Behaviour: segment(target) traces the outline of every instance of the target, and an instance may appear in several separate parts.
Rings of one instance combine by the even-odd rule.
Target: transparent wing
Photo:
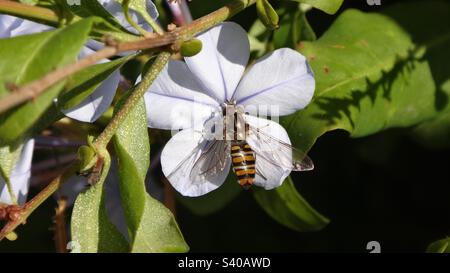
[[[200,156],[195,162],[191,170],[190,175],[191,180],[193,180],[198,176],[203,177],[208,180],[210,177],[214,177],[226,170],[227,164],[229,161],[230,153],[230,149],[229,145],[227,141],[209,141],[213,143],[200,155]]]
[[[167,177],[170,181],[172,178],[183,177],[189,177],[193,183],[200,183],[204,181],[211,181],[214,177],[219,176],[222,172],[226,171],[227,165],[229,166],[229,162],[228,158],[230,155],[228,143],[224,141],[204,141],[203,144],[197,146],[181,161]]]
[[[248,124],[248,136],[255,135],[258,142],[258,147],[252,147],[252,148],[256,154],[256,159],[261,158],[277,166],[294,171],[308,171],[314,169],[314,165],[311,159],[302,151],[262,130],[264,128],[257,128]]]

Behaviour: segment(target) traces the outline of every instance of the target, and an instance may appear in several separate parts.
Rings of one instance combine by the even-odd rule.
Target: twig
[[[56,26],[59,24],[60,20],[59,15],[50,9],[34,6],[6,0],[0,0],[0,9],[1,13],[3,13],[15,16],[32,19],[49,25]]]
[[[57,202],[58,206],[55,210],[54,223],[54,238],[56,251],[59,253],[67,253],[67,247],[68,239],[66,227],[66,218],[67,200],[65,197],[61,197]]]
[[[78,161],[76,161],[67,168],[63,174],[54,179],[51,183],[32,199],[28,202],[22,207],[13,214],[9,214],[9,220],[0,232],[0,241],[4,239],[7,235],[14,231],[16,227],[25,222],[29,215],[36,209],[55,192],[59,188],[61,184],[72,176],[78,171],[79,167]]]

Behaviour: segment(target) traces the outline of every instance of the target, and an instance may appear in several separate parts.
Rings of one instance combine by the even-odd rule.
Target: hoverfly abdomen
[[[238,179],[239,184],[246,189],[247,189],[254,184],[256,172],[255,164],[256,158],[255,153],[247,143],[246,141],[232,141],[231,146],[231,152],[233,171],[236,175]]]

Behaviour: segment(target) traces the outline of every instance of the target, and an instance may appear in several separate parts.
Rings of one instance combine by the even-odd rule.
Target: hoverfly
[[[266,170],[257,166],[274,165],[284,172],[313,170],[314,166],[312,160],[302,151],[279,139],[270,132],[271,122],[266,119],[263,125],[258,122],[264,120],[245,114],[243,107],[233,102],[227,102],[222,105],[222,114],[206,123],[205,130],[201,132],[203,141],[189,153],[167,176],[169,180],[187,176],[195,184],[227,172],[231,165],[239,183],[244,189],[248,189],[260,179],[267,180]]]

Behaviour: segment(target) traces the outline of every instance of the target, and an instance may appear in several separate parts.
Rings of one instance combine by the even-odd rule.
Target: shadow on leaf
[[[403,77],[406,82],[408,82],[408,75],[415,67],[415,63],[423,60],[417,56],[417,49],[409,51],[406,57],[398,57],[393,68],[389,71],[382,71],[380,79],[371,83],[369,78],[365,77],[365,84],[366,88],[363,90],[356,90],[352,91],[345,97],[318,97],[315,99],[315,103],[323,112],[312,115],[314,118],[326,121],[329,126],[335,125],[344,118],[347,118],[352,128],[355,128],[355,121],[352,117],[352,107],[356,108],[360,112],[362,100],[368,97],[373,105],[380,95],[387,101],[391,101],[392,97],[393,87],[394,82],[400,77]]]

